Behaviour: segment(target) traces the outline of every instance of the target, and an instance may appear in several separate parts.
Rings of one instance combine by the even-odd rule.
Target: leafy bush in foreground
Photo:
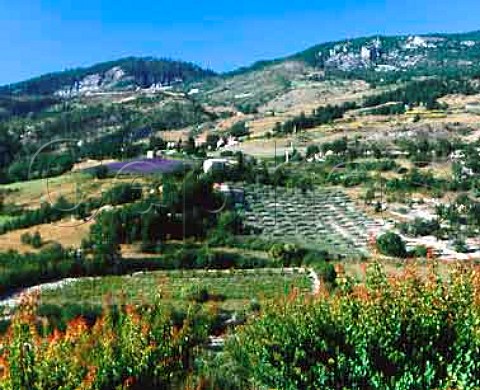
[[[7,335],[0,340],[0,389],[7,390],[60,389],[69,390],[158,389],[167,389],[175,382],[184,378],[191,362],[192,348],[205,340],[209,321],[196,316],[194,321],[195,310],[191,310],[189,315],[178,324],[174,321],[170,312],[157,304],[143,311],[127,306],[114,313],[108,311],[91,326],[80,317],[70,322],[65,332],[55,331],[51,335],[42,334],[42,329],[38,330],[35,320],[35,308],[30,299],[24,305],[20,313],[16,315]]]
[[[366,284],[345,287],[331,297],[325,292],[322,296],[308,302],[292,297],[288,302],[268,308],[264,314],[242,329],[229,345],[228,354],[236,364],[235,372],[242,373],[244,383],[241,388],[252,388],[252,383],[263,388],[273,388],[286,390],[303,389],[370,389],[374,390],[480,389],[480,274],[478,268],[459,268],[454,270],[446,281],[441,281],[432,266],[427,277],[419,277],[413,267],[408,266],[403,276],[387,277],[378,265],[368,269]]]

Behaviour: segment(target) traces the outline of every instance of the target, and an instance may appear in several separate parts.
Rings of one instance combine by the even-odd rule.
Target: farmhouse
[[[230,160],[221,158],[215,158],[213,159],[208,159],[204,161],[203,165],[203,169],[204,173],[207,173],[217,171],[221,171],[225,170],[228,166],[233,166],[234,162]]]

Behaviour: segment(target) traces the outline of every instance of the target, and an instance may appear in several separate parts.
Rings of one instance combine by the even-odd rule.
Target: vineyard
[[[245,309],[251,301],[265,302],[273,301],[289,294],[295,288],[304,293],[311,291],[311,283],[306,274],[292,270],[274,270],[259,269],[254,271],[245,270],[207,271],[177,271],[141,273],[130,276],[113,276],[98,278],[84,278],[60,288],[43,291],[41,297],[41,304],[67,305],[72,303],[90,305],[101,304],[105,296],[109,296],[112,304],[119,304],[123,302],[136,305],[154,302],[157,296],[161,296],[161,302],[178,307],[186,306],[190,300],[202,292],[207,300],[209,295],[222,309],[235,310]]]
[[[321,248],[333,253],[354,256],[368,255],[368,228],[378,225],[358,210],[351,199],[342,191],[335,189],[321,188],[313,191],[303,192],[298,189],[290,189],[257,185],[246,186],[246,221],[248,225],[261,232],[270,239],[280,241],[289,241],[316,248]]]

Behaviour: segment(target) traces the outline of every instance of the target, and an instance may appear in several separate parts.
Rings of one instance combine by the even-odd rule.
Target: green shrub
[[[109,171],[108,167],[105,165],[101,165],[97,167],[96,166],[93,172],[94,177],[98,179],[104,179],[108,177]]]
[[[457,252],[462,253],[466,253],[468,252],[468,248],[463,238],[458,238],[454,240],[453,246],[454,248]]]
[[[414,256],[422,258],[426,258],[428,253],[428,249],[426,246],[422,245],[419,245],[415,247],[413,252]]]
[[[337,274],[335,270],[335,268],[333,264],[328,262],[324,262],[322,263],[316,267],[316,270],[321,281],[329,285],[330,286],[335,286],[336,282]]]
[[[300,248],[293,244],[283,244],[277,243],[272,246],[269,251],[269,254],[272,259],[287,267],[300,265],[302,261],[305,254],[305,249]]]
[[[205,287],[199,288],[196,287],[192,289],[194,290],[188,294],[188,299],[193,301],[197,303],[204,303],[210,300],[210,295],[208,291]]]
[[[364,389],[375,390],[480,389],[480,337],[479,332],[480,314],[480,279],[473,268],[460,269],[451,273],[446,281],[441,281],[440,275],[431,271],[427,278],[421,278],[414,268],[397,277],[388,277],[376,264],[367,270],[366,284],[353,285],[312,301],[299,298],[264,308],[262,315],[244,327],[227,343],[227,353],[232,371],[236,372],[244,388],[297,389]]]
[[[378,250],[383,254],[389,256],[404,258],[407,254],[406,247],[404,242],[399,235],[392,232],[387,232],[378,237],[376,242]]]

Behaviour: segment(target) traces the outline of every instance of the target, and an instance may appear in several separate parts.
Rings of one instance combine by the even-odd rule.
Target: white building
[[[365,61],[370,61],[371,57],[371,50],[370,48],[366,46],[362,46],[360,54],[361,58]]]
[[[212,159],[208,159],[203,162],[203,169],[204,173],[208,173],[212,171],[220,171],[224,170],[227,166],[229,166],[233,165],[233,162],[227,159],[219,158],[214,158]]]

